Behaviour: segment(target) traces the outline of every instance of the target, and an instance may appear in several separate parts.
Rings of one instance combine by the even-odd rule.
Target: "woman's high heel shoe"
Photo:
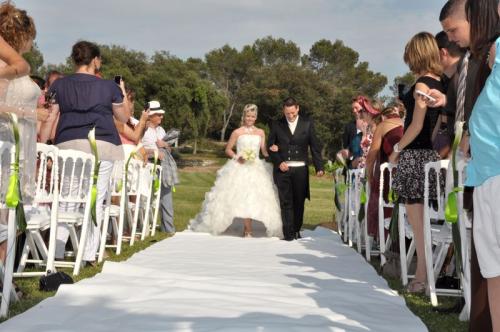
[[[244,237],[247,238],[251,238],[252,236],[252,232],[250,231],[245,231],[244,233]]]

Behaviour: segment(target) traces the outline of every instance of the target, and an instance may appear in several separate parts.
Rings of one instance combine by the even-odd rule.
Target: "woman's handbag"
[[[39,279],[39,289],[42,291],[54,291],[58,290],[59,286],[62,284],[73,284],[74,282],[72,278],[67,274],[63,272],[61,272],[51,273],[49,270],[47,275],[43,276]]]

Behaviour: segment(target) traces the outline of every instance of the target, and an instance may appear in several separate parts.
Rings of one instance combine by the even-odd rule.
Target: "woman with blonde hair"
[[[259,109],[253,104],[247,104],[243,109],[241,127],[233,131],[227,144],[225,152],[230,159],[218,172],[214,185],[206,195],[201,212],[190,223],[190,229],[199,232],[207,232],[217,235],[226,232],[236,220],[243,219],[243,237],[252,237],[252,220],[261,222],[266,227],[266,235],[282,237],[282,225],[278,194],[272,178],[272,167],[259,157],[259,151],[263,156],[268,157],[265,141],[265,132],[255,126]],[[236,146],[236,152],[232,149]]]
[[[428,93],[431,88],[444,92],[441,80],[442,68],[437,43],[433,35],[427,32],[420,32],[409,41],[405,48],[404,61],[417,78],[416,82],[412,87],[407,99],[403,101],[407,112],[404,129],[404,134],[400,141],[393,146],[393,151],[389,159],[392,163],[398,163],[397,172],[394,179],[393,186],[400,200],[405,206],[408,218],[413,230],[417,254],[417,267],[414,280],[409,284],[407,290],[413,293],[426,291],[426,272],[423,231],[424,164],[439,160],[439,154],[433,150],[432,141],[432,131],[435,126],[440,109],[427,106],[426,102],[419,93]],[[436,199],[435,175],[431,173],[429,188],[429,199]]]

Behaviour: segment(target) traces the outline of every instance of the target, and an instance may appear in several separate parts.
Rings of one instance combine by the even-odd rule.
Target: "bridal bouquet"
[[[242,151],[241,157],[247,162],[251,162],[255,161],[256,157],[256,154],[254,150],[252,149],[246,149]]]

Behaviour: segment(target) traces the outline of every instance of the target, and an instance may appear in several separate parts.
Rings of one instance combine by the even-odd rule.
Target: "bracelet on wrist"
[[[402,150],[399,145],[399,142],[397,143],[393,146],[393,152],[397,153],[401,153]]]

